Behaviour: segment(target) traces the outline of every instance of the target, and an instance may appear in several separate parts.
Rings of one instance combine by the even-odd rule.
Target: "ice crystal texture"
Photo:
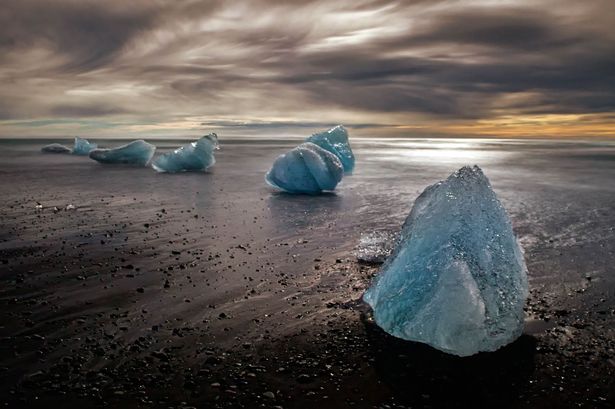
[[[353,254],[357,257],[358,261],[371,264],[381,264],[387,259],[393,250],[398,240],[398,235],[390,232],[377,232],[361,233],[360,242]]]
[[[417,199],[403,226],[399,243],[364,296],[364,300],[372,307],[375,322],[388,333],[400,338],[425,343],[445,352],[461,356],[467,356],[483,351],[493,351],[513,341],[521,335],[524,321],[524,304],[528,294],[527,271],[521,249],[513,232],[509,218],[480,167],[463,167],[443,181],[428,187]]]

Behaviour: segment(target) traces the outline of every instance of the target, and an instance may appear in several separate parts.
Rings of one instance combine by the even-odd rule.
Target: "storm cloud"
[[[549,136],[554,128],[580,136],[613,136],[615,97],[615,8],[607,1],[525,1],[521,0],[395,1],[260,0],[244,2],[171,0],[144,1],[6,0],[0,10],[0,136],[32,136],[85,131],[106,136],[129,135],[182,135],[214,130],[224,134],[276,134],[281,130],[300,134],[341,122],[365,136],[497,135],[502,124],[520,132],[519,136]],[[40,127],[41,120],[55,126]]]

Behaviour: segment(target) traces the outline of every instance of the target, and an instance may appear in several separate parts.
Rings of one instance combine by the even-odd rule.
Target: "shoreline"
[[[459,165],[442,159],[436,164],[409,156],[414,151],[358,145],[355,152],[360,168],[341,183],[338,193],[315,198],[271,193],[261,178],[270,162],[287,147],[251,144],[222,148],[217,165],[207,174],[160,175],[145,168],[106,167],[75,157],[49,157],[29,148],[3,154],[2,179],[0,251],[0,400],[7,407],[81,407],[106,402],[108,407],[188,407],[379,408],[423,407],[608,408],[615,402],[615,277],[611,274],[615,251],[612,228],[615,218],[610,185],[613,161],[594,162],[575,154],[556,153],[546,159],[543,151],[525,147],[517,152],[488,151],[486,171],[509,214],[526,253],[531,291],[526,312],[526,333],[518,341],[497,352],[466,358],[451,357],[425,346],[392,338],[374,326],[359,298],[378,267],[359,264],[351,255],[363,232],[396,231],[422,189]],[[465,152],[464,160],[484,154],[481,149]],[[75,210],[53,212],[73,203]]]

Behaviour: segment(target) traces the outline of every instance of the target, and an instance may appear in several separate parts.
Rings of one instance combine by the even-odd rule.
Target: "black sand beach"
[[[209,172],[172,175],[154,173],[153,169],[102,165],[81,156],[40,154],[44,142],[0,141],[0,402],[6,407],[135,407],[424,408],[485,407],[526,408],[613,408],[615,400],[615,143],[449,140],[352,141],[357,159],[356,173],[344,179],[335,194],[312,197],[274,193],[262,179],[272,160],[297,141],[222,140],[215,167]],[[516,342],[496,352],[465,358],[452,357],[423,345],[393,339],[374,325],[360,298],[379,266],[359,264],[353,254],[361,234],[376,231],[396,232],[421,190],[466,164],[480,164],[507,210],[526,253],[531,292],[526,309],[526,333]],[[175,144],[153,142],[167,149]]]

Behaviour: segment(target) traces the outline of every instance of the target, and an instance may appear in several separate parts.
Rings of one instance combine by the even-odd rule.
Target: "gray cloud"
[[[70,71],[82,71],[97,68],[112,62],[114,56],[142,31],[152,27],[155,15],[150,8],[132,8],[128,6],[122,9],[107,7],[106,3],[86,1],[82,2],[73,1],[55,2],[24,0],[9,0],[4,2],[0,16],[0,50],[6,53],[36,47],[43,47],[68,57],[68,61],[62,69]]]
[[[339,125],[338,123],[330,122],[318,122],[280,121],[254,122],[214,121],[207,121],[200,124],[205,127],[218,128],[242,128],[253,129],[264,128],[268,129],[283,128],[330,128]],[[396,126],[392,124],[364,123],[350,123],[345,126],[356,129],[378,128]]]
[[[64,117],[100,117],[112,115],[125,114],[130,113],[130,111],[114,106],[102,104],[92,104],[88,105],[58,105],[54,106],[50,109],[50,113],[55,116]]]
[[[443,13],[433,20],[427,21],[423,28],[406,39],[408,44],[420,45],[418,44],[442,43],[464,45],[476,45],[494,47],[500,50],[539,51],[561,47],[570,47],[587,40],[580,30],[571,30],[565,25],[561,25],[549,11],[531,8],[510,7],[492,8],[478,7],[465,9],[455,12],[447,12]]]
[[[201,123],[236,129],[302,128],[346,122],[362,130],[407,123],[438,124],[442,121],[468,121],[505,115],[540,114],[607,114],[615,111],[615,34],[608,2],[534,2],[523,0],[504,6],[485,1],[402,1],[393,3],[379,0],[331,2],[321,0],[240,2],[171,0],[125,2],[7,0],[0,11],[0,79],[5,85],[0,92],[0,100],[19,94],[19,103],[0,105],[0,119],[56,119],[96,117],[98,121],[122,116],[147,129],[174,129],[184,121],[189,130]]]

